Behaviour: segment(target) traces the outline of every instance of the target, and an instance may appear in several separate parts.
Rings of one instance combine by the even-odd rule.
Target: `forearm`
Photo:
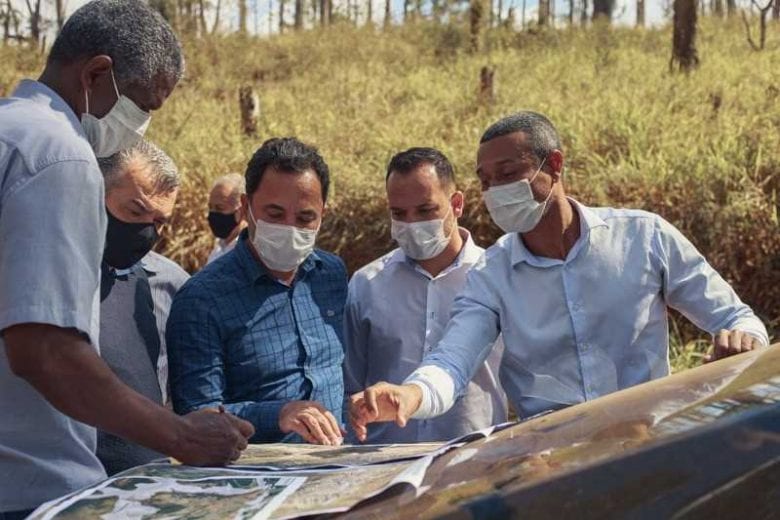
[[[10,328],[3,333],[11,369],[35,388],[50,403],[61,412],[73,418],[152,449],[172,455],[184,430],[181,418],[129,388],[114,374],[98,355],[94,348],[75,331],[46,325],[22,325]]]

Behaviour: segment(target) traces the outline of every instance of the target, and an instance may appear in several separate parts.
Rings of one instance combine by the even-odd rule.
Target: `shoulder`
[[[662,218],[658,215],[649,211],[638,209],[603,207],[588,207],[587,209],[600,218],[609,225],[613,224],[635,226],[655,226]]]
[[[144,257],[143,261],[146,267],[147,267],[164,281],[172,284],[177,288],[181,287],[191,276],[178,264],[172,260],[158,253],[152,251]]]
[[[211,302],[218,297],[231,292],[234,288],[242,283],[240,267],[233,250],[205,266],[203,269],[189,277],[176,295],[176,300],[185,300]]]
[[[398,253],[400,249],[394,249],[388,253],[374,260],[368,264],[362,267],[355,272],[352,277],[352,283],[366,283],[374,280],[381,276],[382,274],[387,272],[387,268]]]
[[[87,164],[97,170],[98,166],[93,152],[88,142],[79,129],[75,128],[72,122],[67,115],[49,108],[45,105],[25,99],[11,98],[0,105],[0,140],[20,155],[26,166],[33,174],[57,163],[80,162]]]
[[[344,261],[338,255],[319,249],[315,249],[315,252],[320,263],[320,268],[326,271],[340,272],[346,273],[346,267]]]

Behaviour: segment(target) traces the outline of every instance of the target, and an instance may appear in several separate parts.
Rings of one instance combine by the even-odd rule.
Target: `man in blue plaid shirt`
[[[241,201],[250,227],[241,234],[236,247],[192,277],[175,297],[167,326],[170,380],[173,405],[177,413],[221,405],[230,412],[251,422],[257,430],[252,442],[307,442],[338,446],[343,440],[341,409],[343,396],[342,359],[342,321],[347,289],[347,274],[343,261],[336,256],[313,247],[320,226],[329,187],[329,169],[316,149],[290,137],[266,141],[250,160],[246,173],[246,192]]]

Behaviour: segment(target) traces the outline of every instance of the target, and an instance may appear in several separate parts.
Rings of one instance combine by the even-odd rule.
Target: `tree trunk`
[[[524,29],[526,25],[526,0],[522,0],[521,22],[521,27]]]
[[[212,27],[211,34],[216,34],[219,29],[220,22],[221,6],[222,0],[218,0],[215,9],[215,18]]]
[[[549,25],[550,5],[550,0],[539,0],[538,5],[538,26],[545,26]]]
[[[594,21],[600,18],[607,21],[611,21],[615,0],[593,0],[593,13],[592,18]]]
[[[645,0],[637,0],[636,4],[637,8],[636,19],[636,27],[645,27]]]
[[[367,19],[366,24],[368,25],[372,25],[373,23],[373,0],[367,0]]]
[[[492,105],[495,101],[495,92],[494,85],[495,69],[487,66],[483,66],[480,71],[480,76],[478,96],[479,103],[483,105]]]
[[[303,29],[304,11],[304,4],[303,0],[295,0],[294,26],[296,31]]]
[[[480,47],[481,34],[484,15],[484,0],[470,0],[469,18],[470,36],[470,48],[472,52],[478,52]]]
[[[392,21],[392,7],[391,0],[385,0],[384,19],[384,27],[387,28],[391,25]]]
[[[672,57],[670,61],[670,70],[674,69],[676,63],[680,71],[689,72],[698,66],[699,60],[695,44],[697,17],[696,0],[674,0],[673,8],[674,12],[673,17],[673,42]]]
[[[260,113],[259,98],[256,92],[249,86],[244,86],[239,89],[239,100],[241,119],[241,126],[243,134],[247,136],[253,137],[257,135],[257,129]]]
[[[411,0],[403,0],[403,21],[404,23],[408,22],[409,19],[410,9],[409,10]]]
[[[238,30],[240,34],[246,34],[247,30],[247,5],[246,0],[238,0],[239,21],[239,25]]]
[[[736,14],[737,8],[736,0],[726,0],[727,12],[727,16],[730,17],[734,16]]]
[[[585,26],[587,25],[588,17],[588,0],[582,0],[581,10],[580,17],[580,25],[584,27]]]
[[[575,13],[574,15],[575,7],[575,0],[569,0],[569,9],[568,22],[570,27],[574,27],[574,21]]]
[[[499,25],[502,23],[503,19],[503,0],[498,0],[497,3],[497,14],[496,12],[497,21]]]
[[[285,29],[285,16],[286,0],[279,0],[279,12],[278,16],[279,34],[283,33]]]
[[[36,0],[35,6],[31,5],[30,0],[25,0],[29,14],[30,34],[30,38],[37,46],[40,42],[41,34],[41,0]]]
[[[772,12],[772,18],[775,20],[780,20],[780,0],[774,0],[774,2]]]
[[[724,15],[724,9],[723,0],[713,0],[712,3],[712,13],[717,17],[722,18]]]
[[[64,9],[63,0],[55,0],[56,21],[58,30],[59,31],[62,27],[64,23],[65,17]]]

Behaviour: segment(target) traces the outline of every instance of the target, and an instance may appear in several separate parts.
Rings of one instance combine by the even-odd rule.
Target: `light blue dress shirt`
[[[79,330],[97,346],[99,327],[99,293],[100,267],[106,230],[102,175],[76,115],[56,93],[41,83],[24,80],[10,98],[0,99],[0,331],[20,323],[38,323]],[[11,372],[3,342],[0,338],[0,512],[34,508],[43,502],[95,483],[106,476],[95,454],[96,430],[59,412],[25,381]]]
[[[448,322],[453,302],[465,284],[468,271],[482,258],[484,250],[475,244],[466,230],[461,228],[460,232],[464,239],[464,246],[453,263],[434,278],[400,249],[394,250],[357,271],[350,282],[345,315],[345,340],[344,383],[347,397],[380,381],[399,384],[419,366],[425,352],[430,350],[440,341]],[[506,398],[498,380],[498,372],[502,349],[500,343],[477,369],[462,395],[449,411],[440,417],[424,420],[413,420],[402,429],[392,422],[375,423],[368,426],[367,442],[376,444],[387,443],[403,443],[448,440],[507,420]]]
[[[729,285],[677,229],[657,215],[645,211],[605,208],[588,208],[570,199],[580,217],[581,235],[564,260],[537,257],[528,251],[518,234],[506,234],[487,250],[484,259],[471,270],[465,290],[453,305],[453,317],[440,343],[424,360],[420,369],[407,380],[420,382],[434,402],[446,409],[451,399],[440,391],[449,385],[431,380],[429,367],[437,367],[452,378],[457,396],[489,353],[498,334],[502,332],[505,346],[499,375],[507,395],[522,417],[600,397],[607,394],[669,374],[667,306],[678,310],[700,328],[712,334],[722,329],[742,329],[768,345],[767,331],[748,306],[744,305]]]

